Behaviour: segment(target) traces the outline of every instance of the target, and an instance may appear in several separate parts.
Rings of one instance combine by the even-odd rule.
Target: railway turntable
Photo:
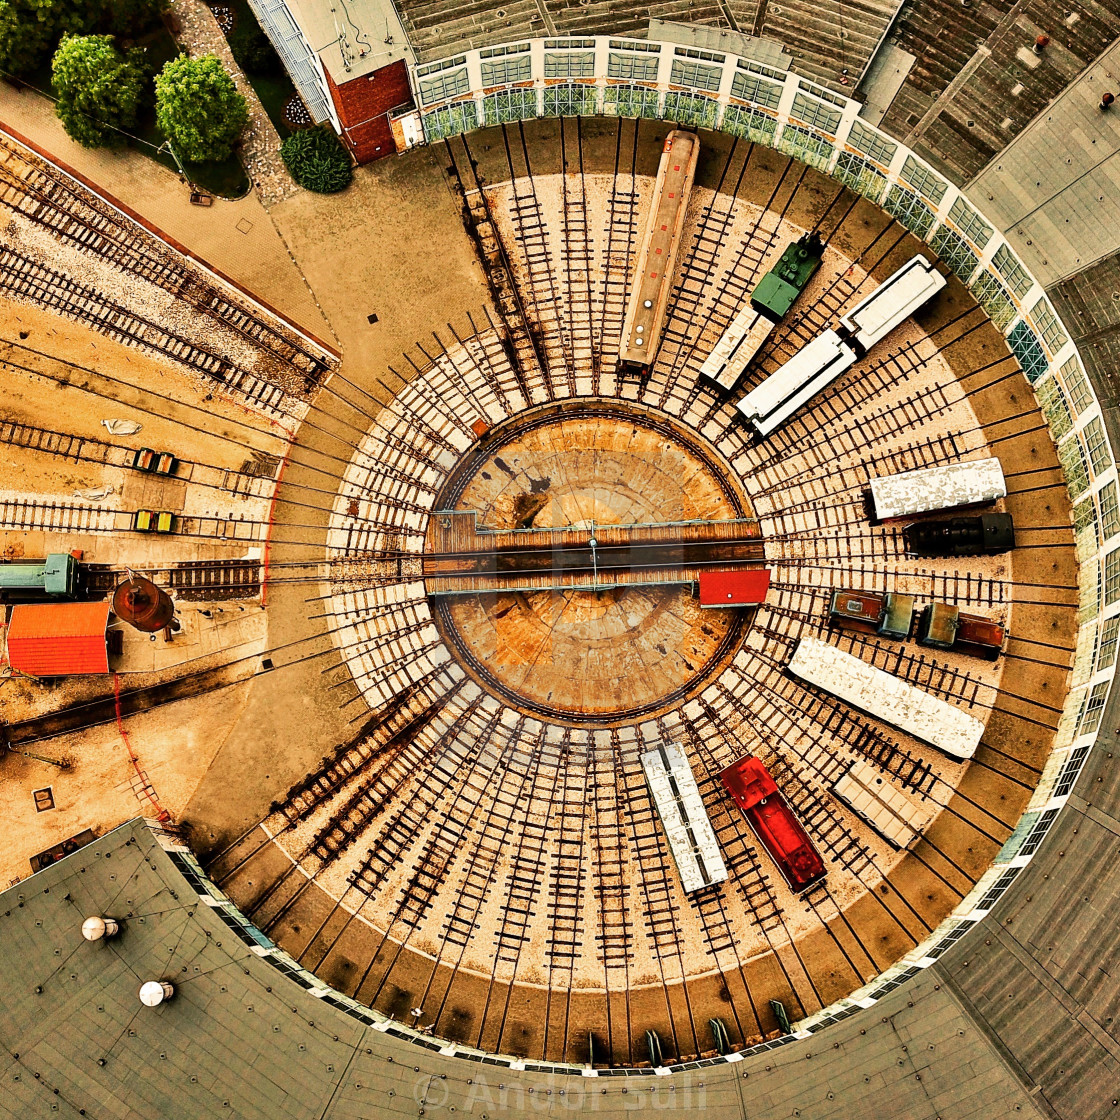
[[[968,342],[944,351],[912,322],[846,380],[765,443],[754,441],[724,394],[712,395],[695,373],[707,342],[688,347],[670,306],[662,352],[642,382],[613,374],[611,360],[581,364],[565,325],[520,352],[485,331],[432,362],[375,417],[349,464],[331,515],[331,609],[337,646],[373,722],[289,790],[257,828],[213,862],[213,874],[270,936],[347,996],[459,1046],[600,1066],[685,1059],[765,1039],[779,1029],[771,998],[798,1021],[856,990],[920,943],[982,876],[1030,792],[1012,776],[1040,766],[1049,740],[1003,686],[1016,638],[998,663],[917,644],[910,636],[921,604],[936,600],[987,615],[1017,636],[1028,618],[1070,634],[1072,609],[1024,600],[1017,582],[1039,572],[1032,550],[940,560],[910,556],[899,524],[870,520],[862,494],[869,478],[990,457],[985,425],[1010,391],[997,374],[980,395],[961,393],[958,379],[976,368]],[[536,276],[538,247],[518,265],[526,190],[494,185],[487,202],[514,277]],[[872,280],[829,243],[808,283],[808,301],[836,284],[853,307]],[[861,670],[852,689],[834,691],[788,671],[799,645]],[[746,804],[719,776],[744,755],[755,758],[769,785]],[[831,626],[830,605],[854,586],[867,603],[866,625]],[[1062,652],[1028,670],[1039,687],[1063,689],[1069,660]],[[952,750],[909,710],[918,699],[960,735]],[[919,390],[945,404],[918,424],[897,400]],[[1022,524],[1033,499],[1009,486],[1001,505]],[[755,214],[730,208],[728,244],[749,234]],[[894,699],[889,713],[856,693],[865,676]],[[654,784],[643,761],[673,743],[676,771],[663,758]],[[927,328],[961,315],[965,294],[948,284],[953,302]],[[1037,453],[1013,436],[1000,462]],[[805,234],[779,226],[773,252]],[[852,791],[856,773],[888,809]],[[1069,534],[1045,538],[1068,560]],[[621,345],[625,322],[619,306],[611,346]],[[735,572],[759,577],[753,590],[732,582]]]
[[[293,381],[246,453],[231,402],[219,416],[221,455],[187,454],[169,421],[154,416],[126,447],[83,429],[80,446],[18,432],[22,453],[51,484],[38,502],[55,533],[93,480],[115,487],[74,530],[106,543],[87,565],[90,594],[110,593],[124,563],[109,551],[123,541],[176,600],[176,613],[210,613],[172,721],[146,702],[158,685],[67,697],[67,734],[87,714],[141,796],[161,782],[138,764],[146,733],[221,745],[190,772],[191,750],[169,784],[189,830],[169,842],[228,943],[265,961],[277,993],[294,978],[326,1011],[426,1053],[525,1067],[559,1062],[572,1077],[655,1070],[790,1040],[841,1000],[846,1014],[889,969],[917,967],[935,930],[971,912],[1044,776],[1056,773],[1051,751],[1100,714],[1096,691],[1070,716],[1071,665],[1104,648],[1084,639],[1070,495],[1042,416],[1005,337],[943,259],[866,198],[765,146],[649,122],[550,120],[449,138],[429,172],[456,188],[448,225],[479,306],[394,307],[395,319],[364,309],[337,374],[317,394]],[[869,334],[761,439],[738,405],[846,319]],[[908,500],[872,517],[863,492],[892,478],[912,488],[995,461],[1001,485],[932,506]],[[919,261],[929,286],[901,309],[861,324],[870,296]],[[136,534],[136,510],[170,510],[151,494],[175,496],[176,534]],[[762,331],[737,318],[759,288],[771,312]],[[1082,547],[1111,490],[1078,505]],[[968,506],[999,534],[977,547]],[[185,332],[195,313],[177,305],[168,322]],[[721,339],[729,368],[704,375]],[[92,460],[103,478],[70,480]],[[176,461],[161,475],[150,448]],[[27,556],[78,547],[69,538]]]

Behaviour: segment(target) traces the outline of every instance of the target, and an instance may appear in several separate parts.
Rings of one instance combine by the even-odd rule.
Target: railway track
[[[121,691],[118,698],[111,692],[104,696],[74,704],[44,715],[0,725],[0,734],[8,746],[14,748],[82,731],[129,716],[149,711],[183,700],[194,699],[237,684],[249,678],[256,670],[256,658],[246,661],[193,673],[151,686]]]
[[[618,382],[610,365],[619,338],[642,201],[629,125],[619,125],[612,169],[584,168],[580,126],[562,123],[560,175],[545,175],[521,124],[445,144],[502,316],[414,360],[407,390],[380,414],[353,461],[336,508],[331,569],[337,642],[374,711],[361,731],[287,796],[223,874],[234,885],[257,882],[244,909],[322,975],[343,975],[359,999],[449,1037],[534,1058],[586,1061],[589,1030],[600,1061],[645,1061],[644,1031],[657,1030],[667,1055],[686,1058],[710,1049],[709,1016],[726,1016],[731,1036],[748,1042],[776,1029],[767,999],[780,997],[793,1014],[813,1010],[838,981],[827,970],[851,967],[853,988],[877,971],[882,936],[911,942],[927,918],[923,873],[956,897],[967,879],[951,849],[924,844],[904,857],[917,872],[884,897],[879,889],[897,857],[830,792],[833,781],[856,759],[865,759],[914,799],[926,798],[987,844],[999,831],[955,791],[956,765],[784,673],[796,640],[823,634],[828,595],[838,581],[1006,611],[1017,594],[1013,580],[906,558],[899,525],[869,525],[860,492],[870,476],[966,457],[984,443],[961,391],[918,342],[876,356],[770,440],[755,444],[727,401],[698,383],[695,371],[711,333],[726,325],[787,235],[768,207],[744,217],[738,187],[751,174],[749,145],[722,162],[723,190],[702,203],[688,232],[660,359],[647,380]],[[424,525],[432,509],[454,508],[482,460],[573,406],[583,396],[588,418],[626,408],[669,440],[690,440],[728,476],[740,475],[746,494],[724,479],[737,510],[767,520],[772,599],[719,650],[712,671],[647,708],[585,719],[502,691],[418,585]],[[720,888],[684,896],[636,759],[653,735],[686,741],[731,880]],[[829,864],[830,884],[795,898],[717,783],[718,770],[747,749],[763,755]],[[836,643],[930,692],[983,709],[993,700],[994,677],[951,660],[838,631]],[[861,283],[842,273],[827,280],[821,302],[784,326],[747,378],[757,379],[859,297]],[[850,196],[840,191],[819,224],[870,245],[860,267],[875,268],[899,245],[897,226],[864,232]],[[774,171],[771,201],[804,213],[798,165]],[[334,894],[337,905],[326,918],[312,880]],[[267,833],[275,834],[292,861],[275,859]],[[476,447],[474,416],[491,425]]]
[[[261,589],[261,564],[255,560],[225,560],[221,561],[186,561],[160,569],[134,571],[173,593],[175,598],[182,601],[219,601],[257,598]],[[88,591],[100,594],[110,592],[129,575],[126,570],[97,565],[89,565],[85,567]]]
[[[8,136],[0,134],[0,203],[63,242],[92,253],[123,271],[162,288],[226,329],[231,329],[275,360],[291,367],[305,380],[305,393],[311,391],[337,362],[329,352],[313,344],[260,307],[248,307],[194,264],[67,174]]]
[[[4,418],[0,423],[0,445],[30,450],[72,461],[104,465],[145,474],[133,465],[137,448],[61,432]],[[189,482],[193,486],[201,486],[227,492],[241,498],[270,498],[275,487],[275,475],[280,462],[262,454],[256,462],[249,461],[255,468],[251,471],[215,467],[180,459],[173,478]]]
[[[286,390],[239,366],[225,354],[205,347],[161,323],[131,310],[73,278],[9,247],[0,249],[0,294],[57,312],[125,345],[141,347],[169,361],[182,365],[207,378],[226,395],[274,419],[293,423],[298,417]]]
[[[91,533],[133,533],[134,512],[95,505],[63,501],[33,500],[18,498],[0,498],[0,530],[12,530],[24,532],[39,531],[76,534]],[[268,522],[250,518],[181,516],[176,513],[175,536],[255,543],[263,540],[267,534]]]

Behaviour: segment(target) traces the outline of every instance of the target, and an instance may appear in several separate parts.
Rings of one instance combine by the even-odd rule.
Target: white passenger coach
[[[788,667],[794,675],[878,719],[959,759],[972,758],[985,727],[981,721],[948,703],[825,642],[804,637],[799,642]]]
[[[840,319],[838,330],[825,330],[738,402],[738,408],[761,437],[770,434],[850,367],[874,345],[885,337],[945,286],[946,280],[925,257],[919,254],[904,265]]]
[[[892,845],[905,850],[915,842],[940,808],[935,802],[910,797],[871,764],[857,758],[832,787],[834,794],[867,822]]]
[[[737,408],[751,423],[760,436],[768,436],[814,396],[829,385],[857,360],[856,351],[833,330],[827,330],[815,338],[760,385],[740,400]]]
[[[667,743],[642,754],[640,760],[686,894],[728,879],[728,874],[720,853],[717,841],[683,748],[677,743]]]
[[[993,502],[1006,496],[1007,488],[999,458],[990,458],[958,462],[942,466],[920,469],[869,480],[875,518],[881,521],[925,513]]]

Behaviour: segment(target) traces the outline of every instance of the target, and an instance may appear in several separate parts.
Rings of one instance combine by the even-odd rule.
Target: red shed
[[[762,603],[765,599],[770,581],[770,569],[754,569],[750,570],[735,570],[701,571],[699,578],[699,599],[701,608],[723,608],[752,606]]]
[[[105,674],[109,672],[106,635],[110,607],[108,603],[29,604],[18,605],[13,608],[7,636],[7,656],[12,669],[37,677],[47,677],[84,674]]]

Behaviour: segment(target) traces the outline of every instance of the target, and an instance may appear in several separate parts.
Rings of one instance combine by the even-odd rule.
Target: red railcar
[[[774,781],[759,759],[747,754],[723,770],[719,778],[741,809],[759,840],[773,859],[790,887],[797,893],[802,893],[825,877],[826,871],[822,860],[808,835],[789,807]]]

